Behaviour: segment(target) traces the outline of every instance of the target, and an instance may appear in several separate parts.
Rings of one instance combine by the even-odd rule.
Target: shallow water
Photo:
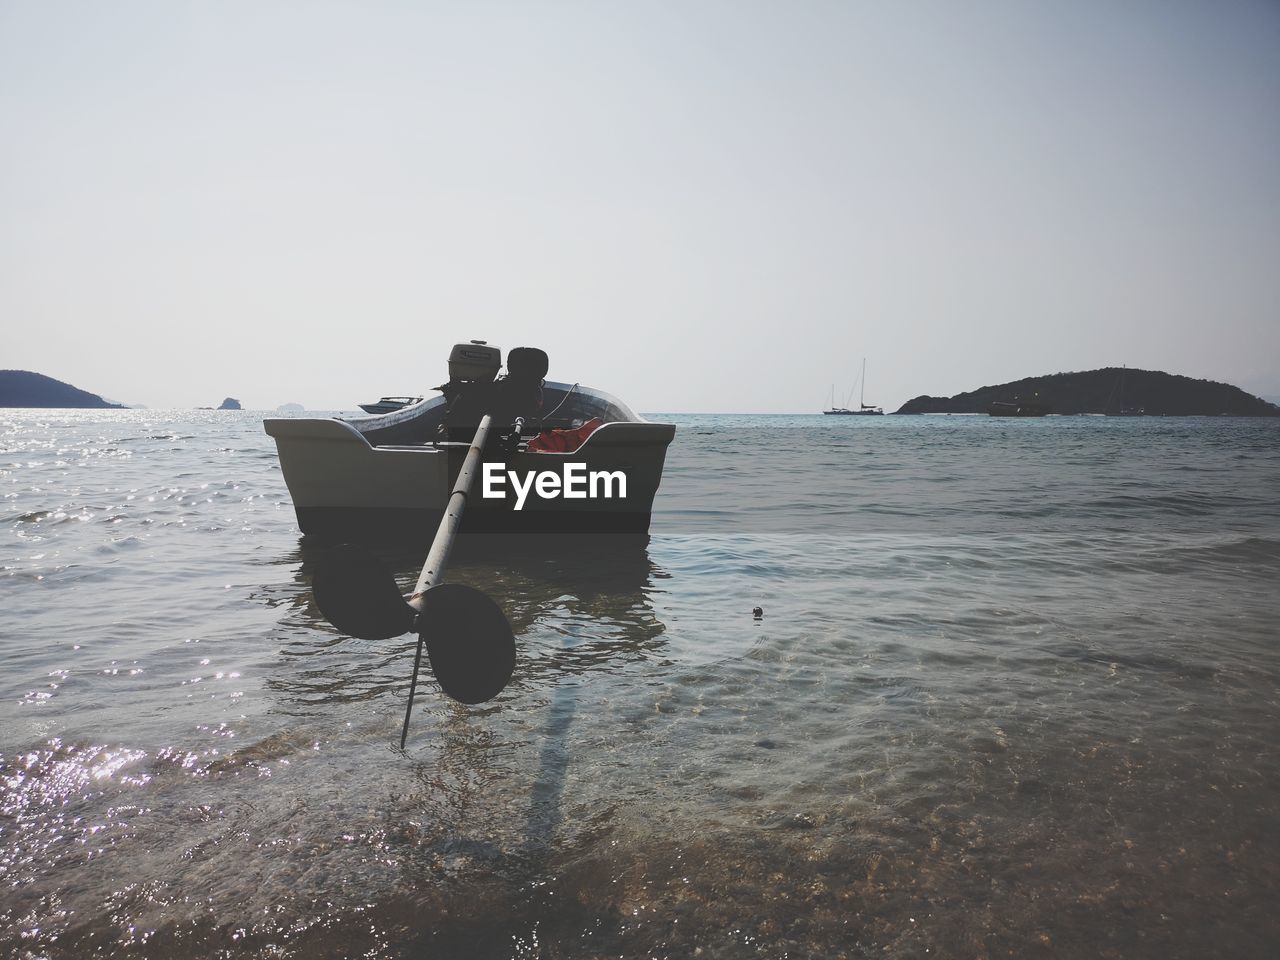
[[[878,956],[1271,957],[1278,951],[1280,671],[1280,422],[1237,419],[672,417],[678,425],[648,547],[634,553],[463,559],[450,575],[498,598],[517,632],[520,657],[511,686],[491,705],[467,709],[421,689],[407,752],[397,750],[413,640],[372,643],[339,636],[313,608],[307,578],[317,550],[301,541],[269,438],[254,414],[147,411],[0,411],[0,451],[0,952],[25,957],[634,957]],[[420,557],[387,554],[403,583],[412,584]]]

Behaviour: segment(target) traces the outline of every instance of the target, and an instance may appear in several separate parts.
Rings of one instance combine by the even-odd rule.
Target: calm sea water
[[[250,413],[5,411],[0,424],[0,955],[23,957],[1274,957],[1280,949],[1280,755],[1280,422],[1236,419],[672,417],[679,424],[647,549],[622,555],[471,558],[450,576],[488,591],[507,610],[520,646],[518,672],[498,701],[471,709],[444,700],[430,682],[421,693],[407,751],[397,749],[414,641],[365,642],[340,636],[319,617],[308,592],[314,549],[301,540],[271,442]],[[413,582],[420,557],[387,555],[405,584]]]

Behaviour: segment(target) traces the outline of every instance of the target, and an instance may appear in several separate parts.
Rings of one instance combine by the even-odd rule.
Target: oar
[[[486,414],[479,424],[451,492],[446,508],[413,592],[407,601],[401,596],[394,577],[376,557],[357,546],[343,545],[330,552],[320,563],[313,577],[313,595],[322,613],[336,628],[352,636],[372,640],[388,639],[416,629],[418,640],[401,742],[405,745],[424,645],[437,680],[447,695],[469,705],[492,699],[506,686],[515,666],[515,640],[509,624],[497,603],[480,591],[464,585],[440,583],[471,491],[475,484],[483,451],[492,422]]]

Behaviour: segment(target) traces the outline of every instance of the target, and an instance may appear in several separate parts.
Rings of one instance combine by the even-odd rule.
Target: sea
[[[447,699],[425,673],[403,751],[399,744],[416,639],[371,642],[340,635],[316,610],[309,580],[320,549],[301,536],[273,446],[257,412],[2,410],[0,434],[0,956],[20,958],[927,958],[1275,958],[1280,946],[1280,420],[1220,418],[648,415],[677,425],[647,544],[629,549],[460,556],[447,577],[491,595],[512,622],[519,652],[513,680],[493,702],[469,707]],[[380,554],[407,590],[423,551]]]

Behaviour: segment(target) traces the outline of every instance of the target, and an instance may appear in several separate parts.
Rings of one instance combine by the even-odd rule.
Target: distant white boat
[[[383,397],[378,402],[367,404],[359,404],[360,409],[367,413],[375,415],[387,413],[421,402],[424,397]]]
[[[865,382],[866,360],[864,357],[860,382],[861,386],[860,397],[860,409],[851,409],[847,407],[837,407],[834,403],[834,384],[832,388],[832,408],[822,411],[826,415],[857,416],[872,416],[883,415],[884,411],[880,406],[865,404]]]

